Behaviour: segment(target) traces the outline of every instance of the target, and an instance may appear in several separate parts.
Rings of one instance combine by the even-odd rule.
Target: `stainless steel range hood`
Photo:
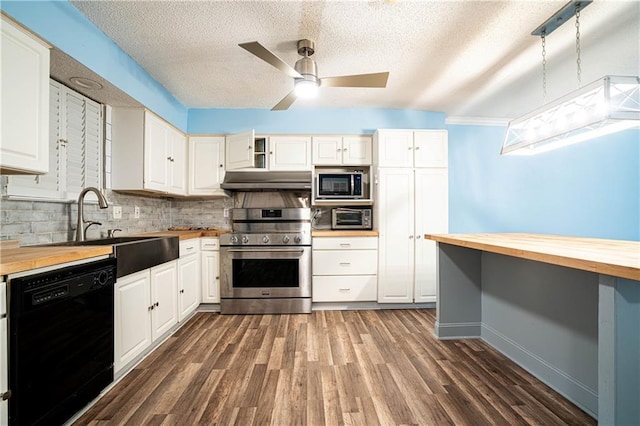
[[[225,190],[248,191],[273,190],[302,190],[311,191],[312,176],[311,171],[281,172],[271,171],[230,171],[225,174],[224,182],[220,185]]]

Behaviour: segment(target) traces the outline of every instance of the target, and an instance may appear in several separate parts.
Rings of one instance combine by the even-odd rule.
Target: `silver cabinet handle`
[[[342,292],[349,292],[350,290],[350,288],[339,288],[339,291]]]
[[[347,266],[351,264],[350,262],[341,262],[338,264]]]

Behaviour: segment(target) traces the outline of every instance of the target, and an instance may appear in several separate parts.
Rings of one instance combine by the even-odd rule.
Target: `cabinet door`
[[[170,141],[171,153],[169,162],[170,164],[170,184],[167,192],[174,194],[185,195],[187,192],[187,138],[180,132],[172,128],[168,128],[168,137]]]
[[[414,146],[413,141],[413,131],[405,130],[379,130],[377,134],[378,141],[377,145],[378,167],[413,167]]]
[[[202,303],[219,303],[220,299],[219,286],[220,286],[219,269],[219,251],[203,251],[201,256],[202,260]]]
[[[178,321],[178,316],[177,297],[178,293],[177,286],[177,270],[176,261],[171,261],[150,269],[151,275],[151,302],[154,307],[151,312],[151,319],[152,341],[154,341],[172,328]]]
[[[315,165],[338,165],[342,164],[342,138],[338,136],[325,136],[321,137],[312,137],[313,163]]]
[[[23,172],[34,174],[49,173],[49,78],[50,60],[48,48],[21,30],[11,21],[3,15],[0,28],[1,36],[0,66],[1,84],[0,110],[2,126],[0,132],[0,172],[5,173]]]
[[[448,134],[446,130],[422,130],[414,132],[415,157],[414,162],[415,167],[448,167]]]
[[[226,170],[232,170],[255,167],[254,146],[255,132],[252,130],[245,132],[226,136],[225,147],[225,166]]]
[[[428,240],[424,240],[423,235],[429,233],[448,233],[448,168],[432,168],[430,169],[415,169],[415,256],[415,302],[436,302],[436,281],[437,277],[436,252],[436,242]]]
[[[376,203],[378,207],[379,250],[378,273],[378,303],[413,303],[414,263],[414,175],[412,169],[379,169],[379,188]]]
[[[371,165],[372,161],[372,144],[371,137],[366,137],[346,136],[343,138],[342,149],[342,164],[347,165]]]
[[[269,137],[269,146],[270,170],[290,171],[297,170],[311,170],[311,138],[300,136],[283,136],[281,137]]]
[[[220,185],[224,178],[225,169],[223,164],[224,160],[224,153],[225,137],[189,137],[189,186],[188,193],[191,195],[209,195],[217,193],[221,191]]]
[[[197,308],[199,303],[200,281],[199,254],[195,253],[187,256],[178,260],[178,274],[179,296],[179,315],[178,320],[181,321]]]
[[[152,114],[145,112],[144,147],[144,156],[145,160],[144,169],[144,187],[147,189],[166,192],[169,186],[169,176],[168,143],[168,129],[166,124],[158,118]]]
[[[114,370],[117,372],[143,352],[151,343],[151,323],[150,308],[151,304],[150,293],[150,279],[149,270],[145,270],[119,279],[115,286],[115,328],[114,332],[115,342]]]

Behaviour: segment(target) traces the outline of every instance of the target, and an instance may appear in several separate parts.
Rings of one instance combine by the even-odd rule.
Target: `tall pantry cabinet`
[[[427,233],[448,233],[448,138],[446,130],[377,130],[374,136],[374,155],[375,189],[374,222],[379,234],[378,261],[378,303],[414,303],[436,302],[436,243],[422,237]]]

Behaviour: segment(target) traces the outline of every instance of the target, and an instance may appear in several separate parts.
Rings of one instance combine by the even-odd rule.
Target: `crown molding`
[[[503,118],[474,117],[454,116],[450,116],[445,119],[445,124],[450,125],[467,125],[490,126],[497,126],[506,127],[510,120]]]

